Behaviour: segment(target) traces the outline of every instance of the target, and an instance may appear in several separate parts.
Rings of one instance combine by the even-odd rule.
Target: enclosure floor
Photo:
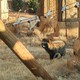
[[[38,63],[42,65],[42,68],[43,66],[45,70],[50,74],[53,79],[54,75],[57,79],[58,80],[80,80],[80,72],[76,69],[74,67],[73,71],[71,68],[71,70],[67,68],[67,64],[66,63],[68,58],[67,54],[61,58],[59,59],[55,59],[51,60],[50,61],[49,56],[45,50],[40,46],[36,46],[27,44],[27,42],[26,38],[20,38],[21,41],[24,45],[36,59]],[[4,43],[4,42],[0,40],[0,80],[43,80],[41,78],[37,78],[37,79],[35,77],[24,65],[15,55]],[[72,54],[72,49],[69,50],[69,52],[67,48],[67,53]]]

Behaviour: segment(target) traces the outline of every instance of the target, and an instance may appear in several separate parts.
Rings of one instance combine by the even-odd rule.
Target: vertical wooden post
[[[62,1],[64,0],[58,0],[58,4],[57,2],[58,6],[58,21],[62,21],[62,10],[61,12],[62,6]]]
[[[66,30],[65,35],[67,39],[67,29],[66,20],[67,18],[66,13],[67,13],[65,8],[65,25],[66,29],[65,32]],[[66,0],[65,1],[65,6],[66,4]]]
[[[78,37],[80,40],[80,22],[79,20],[79,24],[78,33]],[[78,17],[80,20],[80,7],[79,5],[78,12]],[[80,5],[80,2],[79,3]]]
[[[79,54],[80,48],[80,22],[79,20],[79,24],[78,33],[78,38],[74,43],[73,50],[74,48],[74,54],[78,56],[79,58],[78,54],[79,56],[80,52]],[[80,19],[80,0],[75,0],[79,2],[78,12],[78,16]]]
[[[80,0],[76,0],[78,3],[79,1],[79,5],[77,6],[78,5],[74,6],[77,7],[78,17],[79,19],[79,23],[78,34],[78,39],[80,39],[80,4]]]
[[[56,26],[54,30],[55,32],[54,31],[55,35],[55,36],[59,36],[59,28],[58,24],[59,16],[60,16],[58,11],[57,11],[59,8],[59,7],[58,1],[63,1],[61,0],[56,0],[56,7],[55,5],[56,9],[56,22],[55,21]]]
[[[39,16],[44,16],[44,0],[39,0],[39,5],[37,13],[38,16],[41,17]]]
[[[48,7],[47,10],[50,10],[50,0],[48,0],[47,3]]]
[[[52,79],[49,74],[45,71],[43,67],[39,64],[37,62],[35,59],[30,53],[23,45],[16,37],[8,28],[4,26],[3,22],[0,20],[0,37],[6,44],[18,57],[24,64],[35,76],[40,77],[41,77],[45,80],[52,80]]]
[[[1,18],[1,1],[3,0],[0,0],[0,20]]]

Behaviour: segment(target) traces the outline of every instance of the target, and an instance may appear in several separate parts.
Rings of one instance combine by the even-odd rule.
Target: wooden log
[[[41,77],[45,80],[52,80],[51,76],[50,76],[44,68],[39,64],[37,62],[35,59],[30,53],[23,45],[19,40],[20,39],[17,39],[15,35],[6,27],[4,25],[2,21],[0,19],[0,37],[6,44],[18,57],[24,64],[35,76],[40,77]]]

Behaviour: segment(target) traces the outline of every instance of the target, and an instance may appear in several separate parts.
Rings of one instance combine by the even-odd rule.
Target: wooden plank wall
[[[67,10],[66,11],[66,15],[67,19],[72,19],[77,18],[77,9],[74,7],[76,0],[66,0]],[[63,12],[63,21],[65,18],[65,12]],[[64,0],[63,1],[63,7],[64,5]]]
[[[52,12],[52,14],[56,12],[56,1],[58,0],[41,0],[40,3],[38,11],[38,15],[42,15],[43,17],[50,9]]]

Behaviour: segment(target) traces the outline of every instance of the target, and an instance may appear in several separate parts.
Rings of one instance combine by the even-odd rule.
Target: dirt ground
[[[35,58],[39,64],[41,64],[44,69],[49,73],[52,78],[56,77],[57,79],[58,80],[80,80],[80,72],[78,68],[72,67],[71,68],[71,69],[68,68],[67,63],[68,60],[73,58],[73,51],[72,47],[74,42],[77,37],[68,37],[66,41],[68,46],[67,45],[66,51],[66,55],[59,59],[55,59],[51,60],[50,61],[48,53],[41,47],[40,43],[36,42],[34,37],[23,37],[17,36],[24,45],[30,52]],[[1,39],[0,41],[0,56],[1,54],[0,59],[0,80],[44,80],[41,78],[36,78],[24,65],[16,56],[5,44]],[[62,37],[65,38],[65,36]]]
[[[67,52],[65,56],[59,59],[55,59],[51,60],[50,61],[49,56],[45,50],[39,45],[40,46],[36,45],[32,44],[33,45],[29,45],[29,42],[27,45],[27,40],[30,38],[22,38],[20,39],[21,41],[30,52],[36,59],[38,63],[40,63],[44,68],[51,76],[53,79],[54,75],[57,79],[58,80],[80,80],[80,71],[79,73],[78,69],[74,68],[75,69],[68,69],[67,64],[67,60],[70,58],[66,55],[71,54],[73,53],[73,50],[69,48],[68,48],[66,52]],[[32,73],[26,68],[23,64],[15,55],[3,42],[3,41],[0,40],[0,56],[1,54],[0,59],[0,79],[3,80],[36,80]],[[38,80],[43,80],[40,78],[38,78]]]

